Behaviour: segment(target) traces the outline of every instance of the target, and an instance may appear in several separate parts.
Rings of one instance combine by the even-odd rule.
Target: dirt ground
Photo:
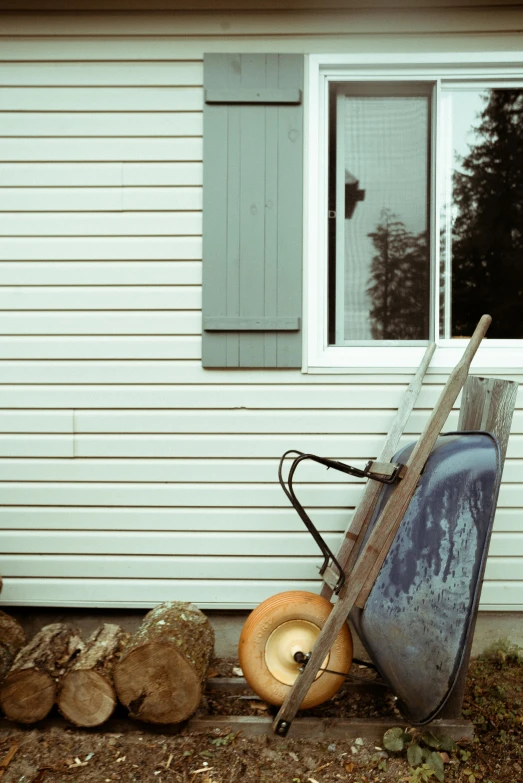
[[[4,723],[0,733],[0,780],[4,783],[144,783],[295,783],[395,783],[402,780],[417,783],[436,780],[431,770],[410,769],[404,753],[387,752],[382,743],[374,744],[359,738],[350,742],[314,742],[270,737],[248,738],[226,731],[191,736],[185,728],[178,734],[163,734],[142,724],[130,724],[133,730],[121,732],[71,729],[49,718],[42,726],[23,728]],[[518,783],[523,779],[523,659],[518,652],[501,644],[491,654],[471,662],[463,715],[475,723],[476,740],[449,753],[441,752],[445,782]],[[347,695],[342,690],[333,701],[311,711],[307,715],[346,717],[389,717],[391,726],[405,726],[390,696]],[[271,714],[271,708],[259,701],[242,695],[213,694],[205,697],[200,712],[208,715]],[[219,661],[213,664],[218,674],[229,675],[232,662]]]

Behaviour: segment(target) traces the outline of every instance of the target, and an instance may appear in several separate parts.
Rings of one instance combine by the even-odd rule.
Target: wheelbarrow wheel
[[[309,654],[332,608],[332,604],[322,596],[302,591],[290,591],[275,595],[260,604],[249,616],[243,628],[239,643],[239,659],[245,678],[252,689],[265,701],[274,705],[281,705],[295,680],[299,676],[302,656]],[[344,624],[301,705],[301,709],[311,708],[331,698],[345,681],[343,676],[322,671],[326,668],[344,674],[348,673],[352,659],[352,639],[348,626]]]

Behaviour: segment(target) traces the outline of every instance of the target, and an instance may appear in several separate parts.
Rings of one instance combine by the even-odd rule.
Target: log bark
[[[131,717],[151,723],[164,724],[181,722],[193,714],[199,705],[214,644],[214,632],[205,615],[193,605],[185,602],[171,602],[159,605],[147,614],[140,628],[130,639],[114,669],[114,680],[119,699],[129,709]]]
[[[65,718],[77,726],[90,727],[101,725],[111,716],[117,703],[113,680],[113,668],[130,636],[120,626],[112,624],[102,624],[91,636],[86,643],[84,648],[74,660],[61,680],[57,700],[58,709]]]
[[[31,642],[20,650],[0,689],[0,704],[7,718],[22,723],[34,723],[44,718],[50,711],[55,701],[58,681],[71,661],[84,646],[78,630],[64,624],[57,623],[46,626],[35,636]]]
[[[2,681],[12,665],[15,658],[19,651],[26,643],[26,638],[22,626],[13,618],[0,610],[0,682]]]

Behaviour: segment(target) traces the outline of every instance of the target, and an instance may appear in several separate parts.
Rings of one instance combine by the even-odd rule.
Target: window
[[[520,64],[497,63],[486,55],[471,57],[472,64],[453,62],[450,55],[431,63],[431,58],[418,56],[418,63],[385,62],[379,67],[360,57],[349,63],[340,58],[310,57],[308,128],[309,132],[307,241],[308,319],[307,368],[408,370],[418,364],[427,341],[434,338],[439,346],[433,364],[446,369],[454,364],[481,315],[488,311],[494,320],[479,359],[484,370],[523,366],[523,74]]]

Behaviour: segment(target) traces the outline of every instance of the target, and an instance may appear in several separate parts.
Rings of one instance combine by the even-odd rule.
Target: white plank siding
[[[0,33],[0,513],[4,605],[147,607],[166,599],[190,600],[205,608],[250,608],[273,593],[297,587],[318,591],[318,550],[277,484],[277,459],[292,447],[360,463],[377,455],[409,379],[406,375],[309,375],[296,371],[206,371],[201,368],[201,260],[203,51],[316,52],[379,51],[519,50],[520,4],[507,2],[503,8],[437,8],[438,3],[415,3],[409,11],[379,12],[382,2],[354,2],[351,11],[332,0],[319,12],[306,0],[301,11],[261,12],[256,0],[247,0],[227,15],[226,31],[221,12],[167,14],[5,15]],[[519,393],[482,597],[482,609],[523,610],[523,388]],[[329,544],[336,547],[362,492],[362,483],[310,464],[299,469],[300,494]],[[404,443],[421,431],[445,379],[440,374],[430,374],[405,431]],[[459,403],[447,423],[456,427]]]

